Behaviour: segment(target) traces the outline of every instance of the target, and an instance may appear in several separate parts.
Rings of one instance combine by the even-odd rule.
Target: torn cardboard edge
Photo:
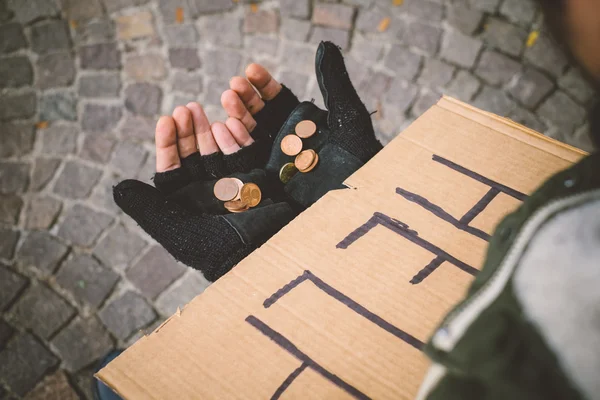
[[[445,97],[361,169],[347,179],[346,185],[355,190],[330,192],[230,272],[166,321],[152,333],[139,340],[96,376],[123,397],[135,398],[194,397],[198,398],[269,397],[288,373],[299,371],[300,380],[315,393],[326,393],[326,398],[347,396],[352,390],[333,383],[324,372],[316,375],[301,371],[319,371],[315,364],[297,363],[271,341],[266,340],[245,321],[248,314],[287,337],[323,371],[329,371],[356,391],[378,398],[411,398],[415,394],[426,364],[423,356],[413,348],[395,342],[389,331],[379,331],[352,314],[344,315],[344,309],[320,292],[301,285],[266,311],[260,299],[281,290],[308,271],[327,287],[334,287],[351,300],[381,317],[422,342],[448,308],[457,301],[471,279],[444,261],[419,291],[403,282],[412,274],[410,262],[421,262],[428,255],[411,243],[398,242],[398,237],[377,228],[341,253],[335,245],[347,231],[356,229],[369,215],[382,214],[410,219],[409,226],[420,231],[411,240],[426,240],[478,267],[486,249],[480,241],[439,220],[413,202],[407,202],[391,191],[401,182],[405,188],[443,204],[451,193],[448,178],[461,186],[461,192],[453,194],[450,214],[458,214],[487,190],[478,183],[470,185],[468,180],[440,164],[431,164],[431,153],[462,163],[475,170],[485,161],[487,174],[492,175],[498,165],[511,166],[531,154],[539,159],[532,171],[498,174],[492,178],[501,183],[515,185],[523,192],[529,193],[546,177],[576,161],[586,153],[545,137],[506,119],[479,110],[450,98]],[[365,344],[359,335],[349,339],[354,346],[364,345],[361,351],[346,349],[331,336],[335,330],[369,333],[372,340]],[[478,147],[492,146],[488,140],[506,147],[508,153],[497,159],[484,159]],[[290,398],[300,398],[304,386],[291,384],[284,389]],[[420,182],[421,174],[428,179],[444,174],[433,186]],[[390,228],[405,229],[391,218],[379,220]],[[318,317],[301,313],[314,306]],[[502,206],[493,218],[497,221],[507,209]],[[374,363],[383,356],[384,371]],[[304,342],[307,335],[317,339],[318,343]],[[189,359],[194,353],[200,361]],[[462,248],[471,246],[468,253]]]

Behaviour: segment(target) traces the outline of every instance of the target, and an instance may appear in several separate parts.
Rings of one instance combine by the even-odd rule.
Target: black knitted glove
[[[315,169],[307,173],[298,172],[283,188],[294,203],[303,207],[309,207],[330,190],[343,188],[343,181],[368,161],[383,147],[375,136],[370,114],[360,99],[350,80],[340,49],[332,42],[322,42],[318,48],[316,58],[316,76],[328,111],[323,111],[310,102],[301,103],[291,114],[282,127],[274,142],[270,158],[266,168],[270,175],[275,176],[286,163],[294,162],[294,157],[287,156],[281,150],[281,142],[284,137],[293,133],[297,123],[303,120],[312,120],[317,125],[318,133],[303,141],[303,149],[314,149],[319,154],[319,162]]]
[[[203,272],[206,278],[213,281],[225,274],[235,265],[282,228],[296,215],[288,204],[284,202],[275,203],[271,198],[272,191],[267,182],[265,170],[254,170],[247,174],[238,173],[232,175],[246,183],[251,182],[255,183],[261,188],[263,199],[259,206],[241,214],[229,214],[218,199],[214,197],[213,190],[215,181],[196,181],[166,195],[164,186],[161,192],[150,185],[134,180],[127,180],[120,183],[113,189],[114,200],[121,209],[132,218],[179,261]]]

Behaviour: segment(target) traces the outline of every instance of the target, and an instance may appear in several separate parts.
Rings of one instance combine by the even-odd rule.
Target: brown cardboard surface
[[[352,189],[330,192],[149,336],[143,337],[97,375],[126,399],[320,399],[413,399],[428,365],[420,349],[443,315],[459,300],[484,260],[488,236],[497,222],[521,203],[543,180],[580,159],[585,153],[554,141],[509,121],[445,97],[345,182]]]

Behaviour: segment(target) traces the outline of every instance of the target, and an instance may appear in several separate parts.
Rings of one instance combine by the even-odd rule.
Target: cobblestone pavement
[[[347,50],[352,78],[374,115],[378,134],[385,143],[435,102],[445,92],[482,108],[510,117],[551,136],[587,149],[585,111],[593,96],[578,73],[543,33],[536,39],[530,34],[540,29],[540,17],[527,0],[349,0],[320,3],[303,0],[266,1],[252,5],[223,0],[60,0],[60,5],[51,0],[0,0],[0,293],[0,397],[46,398],[52,392],[62,399],[88,396],[94,362],[111,348],[130,344],[207,287],[208,282],[198,273],[178,264],[114,206],[110,187],[122,178],[137,177],[148,182],[154,169],[153,126],[158,115],[190,100],[200,100],[212,119],[224,118],[218,101],[231,76],[240,73],[250,60],[264,63],[299,96],[322,103],[313,71],[316,43],[329,38]]]

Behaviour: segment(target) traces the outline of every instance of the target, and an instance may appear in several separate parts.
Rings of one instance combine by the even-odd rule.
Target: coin
[[[305,121],[302,121],[296,125],[295,130],[296,134],[301,138],[305,139],[310,137],[314,135],[317,129],[316,125],[313,121],[307,120],[303,120]]]
[[[237,183],[234,179],[228,178],[223,178],[215,183],[213,191],[216,198],[222,201],[229,201],[233,199],[237,196],[239,191],[239,187]]]
[[[247,205],[251,208],[256,206],[260,203],[262,195],[260,188],[256,184],[252,183],[247,183],[243,185],[240,191],[241,201]]]
[[[319,157],[318,154],[315,154],[315,158],[312,164],[306,169],[300,172],[304,173],[307,173],[313,170],[317,165],[319,161]]]
[[[236,178],[230,178],[237,184],[238,188],[238,192],[236,196],[235,196],[233,200],[240,200],[241,198],[241,188],[242,188],[244,184],[240,179]]]
[[[240,200],[236,200],[238,201],[228,201],[224,203],[224,207],[229,211],[233,213],[239,213],[248,210],[249,208],[247,204]]]
[[[284,137],[281,143],[281,148],[283,152],[287,155],[292,156],[296,156],[301,152],[302,148],[302,140],[298,136],[294,135],[288,135]]]
[[[315,151],[311,149],[303,151],[296,157],[295,161],[295,165],[299,171],[303,172],[312,165],[315,159],[316,155]]]
[[[280,169],[279,176],[279,177],[282,183],[287,184],[298,171],[298,170],[294,164],[295,163],[287,163]]]

